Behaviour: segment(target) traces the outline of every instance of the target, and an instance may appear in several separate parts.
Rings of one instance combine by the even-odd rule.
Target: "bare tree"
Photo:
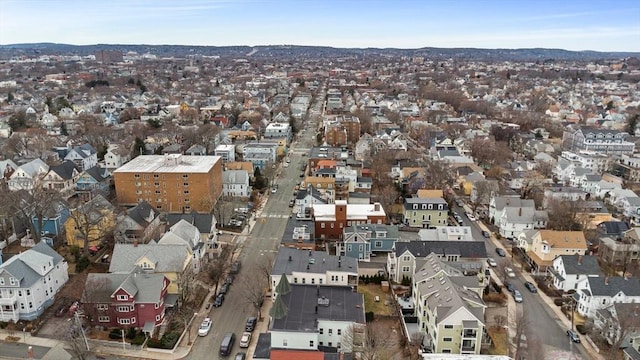
[[[197,277],[192,264],[189,264],[182,272],[177,275],[176,283],[179,293],[179,300],[181,304],[190,304],[191,301],[194,294],[194,290],[196,289],[197,285],[196,281]],[[196,261],[194,258],[192,261]]]
[[[549,213],[549,220],[548,227],[554,230],[561,231],[577,231],[582,230],[583,225],[581,221],[580,212],[583,208],[584,202],[580,200],[576,201],[569,201],[557,199],[549,199],[547,202],[546,207]]]
[[[31,235],[36,243],[40,241],[45,218],[51,215],[51,212],[56,211],[58,206],[63,206],[62,197],[58,191],[46,189],[42,186],[40,180],[36,180],[33,189],[29,191],[23,190],[14,191],[2,190],[3,198],[7,200],[5,204],[7,210],[15,214],[19,214],[23,217],[28,220]]]
[[[217,256],[210,260],[207,265],[205,270],[208,277],[214,287],[214,290],[217,292],[218,285],[221,279],[222,280],[224,275],[228,272],[233,254],[235,250],[235,246],[228,244],[221,244]]]
[[[398,351],[396,339],[389,333],[389,329],[381,323],[372,322],[365,325],[353,325],[348,327],[343,333],[341,339],[342,348],[346,351],[350,351],[354,353],[356,359],[365,360],[384,360],[392,358],[393,354]]]
[[[494,185],[491,181],[485,180],[481,180],[474,183],[472,191],[471,202],[470,204],[474,212],[482,205],[489,204],[491,197],[493,191],[496,190]]]
[[[268,288],[268,284],[263,277],[259,276],[247,276],[243,278],[243,281],[240,285],[242,294],[246,302],[252,306],[257,313],[260,319],[262,315],[261,310]]]
[[[75,232],[74,237],[82,239],[83,247],[83,253],[86,257],[89,252],[89,245],[91,241],[96,241],[105,239],[112,231],[115,225],[115,217],[114,208],[102,195],[97,195],[96,197],[75,209],[70,212],[70,218],[74,223]]]
[[[376,186],[374,190],[372,191],[372,195],[375,195],[377,199],[385,210],[388,219],[392,218],[392,207],[400,196],[400,193],[395,185],[391,184],[387,184],[383,186]]]
[[[451,168],[448,162],[440,160],[428,160],[425,165],[426,182],[425,187],[431,189],[438,189],[443,190],[453,185],[454,179],[454,173]]]

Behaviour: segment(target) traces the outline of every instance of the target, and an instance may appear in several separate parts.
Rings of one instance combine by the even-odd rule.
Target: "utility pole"
[[[77,309],[74,313],[74,317],[76,325],[80,330],[86,347],[87,351],[90,351],[90,346],[89,348],[88,340],[85,333],[84,328],[81,323],[80,318],[79,312]]]

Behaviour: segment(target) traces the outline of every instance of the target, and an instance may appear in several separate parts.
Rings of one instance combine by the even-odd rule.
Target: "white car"
[[[211,328],[212,324],[212,322],[210,318],[205,318],[202,322],[199,328],[198,333],[199,336],[206,336],[209,332]]]
[[[248,348],[250,343],[251,337],[251,333],[249,332],[244,332],[240,340],[239,347],[242,348]]]
[[[469,220],[472,221],[476,221],[476,219],[473,214],[469,213],[466,214]]]
[[[504,270],[507,277],[511,278],[515,278],[516,276],[512,268],[508,267],[505,267]]]
[[[488,258],[487,261],[488,264],[492,267],[497,267],[497,262],[492,258]]]

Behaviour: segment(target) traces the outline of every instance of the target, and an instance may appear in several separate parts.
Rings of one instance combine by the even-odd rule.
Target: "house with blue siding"
[[[98,195],[107,196],[110,191],[111,176],[107,170],[97,166],[91,168],[82,172],[76,182],[76,193],[87,201]]]
[[[69,217],[69,210],[67,206],[61,202],[56,202],[43,214],[42,221],[42,229],[40,229],[38,218],[38,216],[32,216],[32,222],[34,226],[34,229],[42,234],[58,235],[63,231],[64,224]]]
[[[357,224],[346,227],[343,231],[343,241],[337,244],[337,254],[357,259],[360,261],[368,262],[372,256],[376,256],[377,252],[389,252],[393,251],[395,243],[398,239],[398,228],[396,225],[376,224]]]

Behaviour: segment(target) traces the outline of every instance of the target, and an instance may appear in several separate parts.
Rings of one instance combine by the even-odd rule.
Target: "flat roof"
[[[167,155],[141,155],[133,159],[114,171],[114,173],[148,173],[152,172],[163,173],[208,173],[215,164],[221,161],[221,156],[195,156],[176,154],[171,154]]]

